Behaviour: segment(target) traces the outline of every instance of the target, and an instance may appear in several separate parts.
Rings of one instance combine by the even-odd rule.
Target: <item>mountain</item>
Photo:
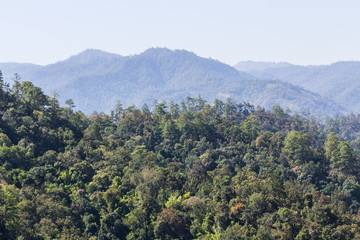
[[[346,107],[348,111],[355,112],[360,112],[360,61],[348,61],[346,62],[337,62],[331,65],[309,66],[303,66],[293,65],[281,67],[276,67],[262,68],[265,64],[263,62],[259,62],[259,66],[257,68],[254,62],[252,69],[245,71],[248,73],[259,79],[275,79],[288,82],[333,100],[341,105]],[[241,71],[245,69],[235,65],[234,67]]]
[[[0,63],[0,70],[2,71],[3,77],[3,78],[9,82],[10,82],[13,77],[14,79],[14,74],[17,73],[22,75],[20,76],[24,76],[28,77],[31,76],[37,71],[43,68],[41,67],[43,66],[27,63]]]
[[[68,99],[72,98],[78,109],[90,115],[93,111],[103,111],[107,113],[115,107],[115,103],[119,100],[125,107],[134,104],[140,106],[145,103],[153,102],[155,100],[162,100],[179,102],[188,96],[195,97],[199,95],[210,103],[216,98],[225,100],[230,97],[238,101],[244,101],[269,108],[276,103],[295,112],[310,110],[313,114],[331,115],[344,112],[344,108],[330,100],[291,84],[280,81],[257,80],[247,73],[239,71],[230,66],[215,60],[203,58],[184,50],[171,50],[164,48],[151,48],[140,54],[131,56],[122,56],[97,50],[87,50],[66,60],[45,66],[32,66],[30,70],[22,72],[15,67],[11,70],[20,74],[23,80],[28,80],[39,86],[48,94],[56,91],[59,95],[59,99],[62,104]]]
[[[287,67],[292,66],[292,64],[284,62],[280,62],[276,63],[275,62],[247,61],[243,61],[241,62],[240,62],[233,67],[237,69],[237,70],[246,72],[253,71],[259,71],[272,68],[283,68]]]

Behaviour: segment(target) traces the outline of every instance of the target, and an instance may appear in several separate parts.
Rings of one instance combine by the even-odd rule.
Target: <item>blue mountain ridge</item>
[[[193,53],[185,50],[172,50],[165,48],[151,48],[140,54],[129,56],[122,56],[94,49],[90,49],[64,60],[45,66],[12,63],[0,64],[0,68],[3,72],[6,81],[10,81],[10,75],[16,72],[20,74],[23,80],[27,80],[42,88],[47,95],[56,91],[59,95],[59,100],[62,104],[68,99],[73,99],[77,109],[89,114],[95,111],[109,113],[115,106],[116,102],[120,100],[125,107],[135,104],[140,107],[143,103],[151,104],[154,100],[179,102],[188,96],[195,97],[200,96],[211,103],[217,98],[224,100],[230,97],[239,102],[243,101],[270,109],[275,103],[294,112],[300,112],[308,110],[313,114],[328,115],[340,114],[346,111],[344,107],[329,99],[295,85],[278,80],[265,80],[255,74],[248,72],[238,71],[233,67],[215,60],[200,57]]]

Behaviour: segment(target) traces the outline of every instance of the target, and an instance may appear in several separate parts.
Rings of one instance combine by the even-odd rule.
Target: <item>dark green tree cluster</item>
[[[180,103],[154,103],[151,111],[146,104],[141,109],[134,106],[124,109],[119,102],[111,114],[95,113],[90,116],[72,110],[74,103],[67,100],[68,108],[60,107],[55,94],[51,97],[44,95],[41,89],[28,82],[23,82],[17,77],[11,89],[1,78],[0,103],[0,239],[234,239],[360,239],[360,186],[359,159],[351,145],[327,127],[305,117],[294,114],[290,115],[278,106],[269,111],[229,99],[224,102],[217,99],[212,106],[199,97],[186,99]]]
[[[327,119],[326,126],[329,132],[330,131],[331,131],[335,133],[343,140],[349,141],[356,152],[360,153],[360,114],[348,114],[350,115],[342,116],[337,116],[333,118],[329,119]]]

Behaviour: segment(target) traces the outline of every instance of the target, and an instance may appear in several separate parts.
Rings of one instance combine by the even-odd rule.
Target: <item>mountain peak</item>
[[[144,56],[148,56],[155,57],[153,56],[162,57],[166,57],[171,55],[190,56],[197,56],[194,53],[186,50],[180,50],[178,49],[172,50],[168,48],[156,47],[154,48],[150,48],[146,50],[142,53],[140,55]]]
[[[107,52],[102,50],[96,49],[87,49],[76,55],[71,57],[86,57],[84,58],[91,57],[123,57],[120,55],[116,54]]]
[[[153,48],[149,48],[145,50],[142,54],[146,54],[161,53],[171,53],[174,51],[170,49],[165,47],[151,47]]]
[[[88,62],[106,61],[114,59],[118,59],[125,58],[122,56],[117,54],[111,53],[96,49],[87,49],[77,54],[72,56],[69,58],[59,62],[57,63],[70,64],[74,64],[78,65],[85,64],[90,63]],[[53,65],[55,64],[51,64],[49,65]]]

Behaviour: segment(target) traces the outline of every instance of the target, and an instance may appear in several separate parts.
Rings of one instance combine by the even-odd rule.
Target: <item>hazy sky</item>
[[[277,0],[212,0],[134,0],[130,1],[112,0],[47,0],[0,0],[0,62],[28,62],[40,64],[47,64],[65,59],[88,48],[100,49],[122,55],[131,55],[140,53],[150,47],[167,47],[171,49],[186,49],[204,57],[209,57],[233,65],[241,60],[286,61],[297,64],[326,64],[341,60],[360,60],[360,1],[356,0]]]

